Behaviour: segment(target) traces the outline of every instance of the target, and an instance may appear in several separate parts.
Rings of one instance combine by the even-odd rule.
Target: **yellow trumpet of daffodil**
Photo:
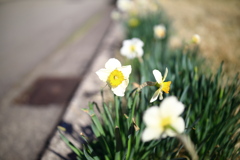
[[[154,71],[153,69],[153,74],[156,80],[156,82],[155,86],[159,87],[158,88],[158,89],[154,94],[150,101],[150,103],[154,102],[159,97],[160,100],[164,99],[163,98],[163,92],[168,93],[169,93],[171,82],[172,81],[169,81],[165,82],[166,76],[167,78],[168,71],[167,67],[164,75],[164,76],[163,78],[161,72],[155,69]]]

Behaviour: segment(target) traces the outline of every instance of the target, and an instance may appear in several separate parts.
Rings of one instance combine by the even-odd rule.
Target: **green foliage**
[[[163,73],[167,66],[169,73],[166,80],[172,82],[169,95],[175,95],[185,106],[185,111],[183,115],[186,125],[185,133],[189,135],[195,146],[200,159],[236,159],[239,154],[239,148],[235,148],[240,139],[240,135],[236,133],[240,126],[238,121],[240,118],[240,112],[236,112],[240,104],[239,83],[238,75],[228,83],[223,83],[222,64],[215,75],[203,65],[205,60],[199,57],[199,51],[198,47],[191,44],[183,44],[179,49],[170,49],[168,45],[168,41],[170,34],[169,23],[167,18],[161,11],[152,15],[137,17],[140,21],[140,25],[134,28],[129,27],[125,22],[126,38],[132,38],[137,37],[144,41],[144,54],[142,63],[136,60],[131,61],[133,72],[130,78],[131,82],[143,83],[147,81],[155,81],[152,72],[153,69],[158,69]],[[104,102],[100,108],[94,103],[89,103],[89,109],[85,109],[91,117],[93,122],[92,127],[96,139],[88,143],[85,136],[83,137],[87,143],[83,145],[83,150],[78,150],[61,134],[64,141],[70,146],[80,159],[108,160],[117,159],[136,160],[175,159],[189,156],[184,147],[177,139],[168,137],[164,139],[151,141],[144,144],[141,140],[141,135],[145,127],[142,118],[144,111],[151,106],[160,104],[160,100],[150,104],[150,100],[156,88],[154,87],[144,87],[139,94],[129,85],[125,98],[115,97],[113,104]],[[165,24],[167,31],[166,37],[161,40],[155,40],[153,33],[153,26],[160,23]],[[96,112],[95,107],[101,116],[97,116]],[[164,93],[164,97],[169,96]]]
[[[68,145],[69,149],[70,147],[72,151],[76,154],[79,159],[80,159],[84,156],[83,152],[79,149],[67,139],[61,131],[59,128],[58,132],[59,131],[60,136],[64,142]]]

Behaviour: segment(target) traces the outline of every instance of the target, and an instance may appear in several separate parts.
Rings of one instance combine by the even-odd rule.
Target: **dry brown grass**
[[[240,56],[240,0],[160,0],[161,3],[164,9],[170,17],[172,21],[172,24],[176,32],[173,33],[173,40],[179,39],[183,39],[187,41],[191,39],[192,35],[196,33],[201,36],[201,50],[203,55],[208,61],[213,70],[216,70],[221,62],[224,61],[224,68],[227,74],[232,76],[236,74],[236,72],[240,72],[240,62],[239,64]]]

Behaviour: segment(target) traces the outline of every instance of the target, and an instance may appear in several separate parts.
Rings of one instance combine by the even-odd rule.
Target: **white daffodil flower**
[[[119,11],[115,10],[114,9],[111,13],[111,17],[114,21],[115,19],[116,21],[121,19],[121,15]]]
[[[125,91],[127,86],[128,86],[129,80],[129,76],[132,70],[131,65],[126,66],[122,66],[120,62],[116,59],[114,58],[112,58],[108,60],[105,65],[105,69],[101,69],[96,72],[96,73],[101,81],[106,82],[111,89],[115,95],[120,96],[124,96]]]
[[[161,39],[165,37],[166,35],[166,29],[164,25],[160,24],[153,27],[155,28],[152,30],[154,30],[154,34],[157,39]]]
[[[154,139],[165,138],[168,136],[173,137],[184,132],[185,126],[185,124],[183,118],[181,117],[180,116],[184,110],[184,105],[179,101],[178,101],[176,97],[172,96],[171,96],[164,99],[161,104],[160,107],[156,106],[153,106],[147,109],[145,113],[144,112],[143,120],[146,125],[146,129],[144,130],[142,135],[142,139],[144,142],[149,141]]]
[[[192,36],[192,42],[195,44],[200,44],[201,40],[200,36],[197,34],[196,34]]]
[[[123,45],[120,51],[120,53],[124,56],[125,56],[130,59],[132,59],[138,57],[142,57],[142,56],[144,52],[142,46],[143,48],[144,44],[141,40],[137,38],[135,38],[128,40],[124,40],[123,43]]]
[[[130,9],[131,11],[131,9],[133,6],[133,2],[130,0],[118,0],[116,5],[119,10],[123,12],[128,12]]]
[[[154,71],[153,69],[153,74],[156,80],[156,85],[154,85],[158,87],[158,89],[154,94],[150,101],[150,103],[155,102],[153,101],[157,100],[157,99],[159,95],[159,99],[162,100],[163,98],[163,90],[165,93],[169,93],[171,82],[172,81],[164,82],[168,73],[168,69],[166,67],[166,70],[163,79],[162,76],[161,72],[155,69]]]

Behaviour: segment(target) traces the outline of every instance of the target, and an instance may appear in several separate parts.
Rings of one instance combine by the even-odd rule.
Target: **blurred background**
[[[201,52],[206,59],[208,63],[212,66],[211,70],[216,70],[219,66],[222,60],[224,63],[224,68],[228,75],[232,77],[235,76],[236,72],[240,72],[240,46],[239,48],[240,40],[240,0],[200,0],[202,1],[194,0],[161,0],[161,3],[170,17],[174,30],[172,37],[172,45],[176,45],[180,42],[175,39],[180,39],[186,41],[194,34],[199,34],[201,37]]]
[[[0,159],[6,160],[23,159],[40,159],[42,149],[43,151],[47,140],[60,120],[69,102],[77,87],[81,82],[93,60],[96,56],[98,47],[101,43],[102,39],[113,25],[110,16],[113,6],[114,0],[44,0],[40,1],[36,0],[0,0],[0,100],[1,104],[0,109]],[[174,47],[181,45],[182,41],[188,41],[194,33],[201,35],[201,52],[214,71],[223,60],[225,64],[224,68],[228,76],[233,77],[235,73],[240,71],[240,46],[240,0],[234,0],[161,0],[160,2],[172,21],[173,31],[171,37],[171,45]]]

